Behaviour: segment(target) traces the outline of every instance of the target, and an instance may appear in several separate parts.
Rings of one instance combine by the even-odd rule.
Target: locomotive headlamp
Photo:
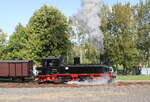
[[[65,67],[65,70],[68,70],[69,68],[70,67]]]

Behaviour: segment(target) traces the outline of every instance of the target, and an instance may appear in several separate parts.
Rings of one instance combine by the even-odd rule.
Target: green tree
[[[27,48],[31,55],[33,55],[35,60],[38,61],[42,56],[59,55],[66,55],[66,54],[69,49],[71,44],[69,40],[69,26],[67,18],[56,8],[45,5],[42,8],[35,12],[33,16],[30,18],[29,23],[27,26],[29,36],[29,40],[27,44]]]
[[[139,50],[139,61],[137,62],[141,63],[146,66],[150,66],[150,42],[149,44],[150,40],[150,32],[149,34],[150,30],[149,31],[150,27],[150,11],[149,13],[150,9],[150,0],[146,0],[144,1],[140,0],[140,3],[137,5],[136,5],[134,13],[135,19],[136,17],[136,21],[137,37],[137,47]]]
[[[12,60],[16,59],[21,60],[26,58],[25,55],[22,55],[23,50],[27,49],[26,48],[26,45],[28,38],[26,31],[26,28],[24,27],[19,23],[16,27],[15,32],[11,35],[9,39],[8,44],[6,47],[4,53],[5,51],[4,59],[8,60],[8,59]],[[27,56],[27,53],[26,54]]]
[[[124,74],[127,74],[130,69],[131,68],[135,65],[136,65],[137,56],[138,52],[136,48],[135,37],[136,31],[135,33],[134,19],[132,13],[132,7],[128,4],[123,5],[121,4],[117,4],[112,7],[112,11],[106,6],[103,7],[105,15],[102,18],[102,23],[101,28],[104,33],[105,39],[104,43],[105,49],[105,56],[107,61],[111,61],[113,65],[117,66],[118,65],[122,65],[124,69]]]
[[[12,51],[13,50],[14,50],[18,52],[22,49],[25,48],[27,40],[28,40],[27,30],[26,27],[25,27],[19,23],[16,27],[15,31],[10,37],[9,41],[9,45]]]
[[[40,58],[43,56],[48,56],[53,55],[57,56],[58,55],[66,55],[66,54],[69,49],[71,45],[69,38],[69,26],[67,18],[57,9],[58,8],[47,6],[46,5],[34,13],[34,15],[30,18],[29,22],[26,27],[25,27],[20,24],[17,25],[15,31],[10,37],[8,44],[4,50],[5,54],[3,55],[4,57],[4,59],[12,59],[10,60],[17,59],[22,60],[24,59],[29,60],[33,60],[35,63],[36,64],[40,62]]]

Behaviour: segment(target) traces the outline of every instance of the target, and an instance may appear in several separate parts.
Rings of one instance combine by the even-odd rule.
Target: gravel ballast
[[[0,88],[0,102],[150,102],[150,85],[148,84],[123,84],[113,84],[111,85],[105,85],[89,86],[71,87],[72,86],[66,87],[62,87],[64,86],[58,87],[54,87],[36,88]]]

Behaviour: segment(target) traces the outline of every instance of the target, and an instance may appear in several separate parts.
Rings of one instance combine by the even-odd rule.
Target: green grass
[[[115,79],[118,80],[150,80],[150,76],[144,76],[140,75],[138,76],[119,76]]]

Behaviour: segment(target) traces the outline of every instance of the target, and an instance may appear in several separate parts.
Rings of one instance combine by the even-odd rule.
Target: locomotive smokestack
[[[74,64],[80,64],[80,57],[74,57]]]

